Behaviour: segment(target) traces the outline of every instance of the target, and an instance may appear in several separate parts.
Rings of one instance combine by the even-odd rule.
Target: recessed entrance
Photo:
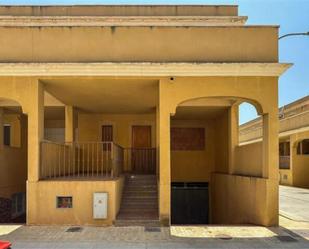
[[[248,146],[240,146],[238,142],[238,110],[239,104],[243,101],[236,98],[206,98],[204,99],[192,100],[182,103],[177,107],[175,115],[171,117],[170,123],[171,145],[171,224],[232,224],[236,215],[240,217],[249,211],[243,207],[251,205],[249,201],[244,202],[239,199],[231,200],[234,196],[234,185],[248,176],[261,177],[262,161],[262,143]],[[235,207],[234,213],[227,217],[226,207],[232,202]],[[253,153],[257,158],[254,163],[249,163]],[[235,149],[231,149],[232,145]]]
[[[0,107],[0,176],[0,223],[26,223],[26,191],[27,169],[27,116],[22,113],[22,110],[18,103],[12,101],[12,106]],[[0,100],[0,106],[2,101],[7,102],[8,100]]]
[[[210,204],[209,188],[211,176],[218,164],[218,168],[227,169],[227,164],[228,118],[227,120],[228,111],[228,107],[192,107],[182,106],[177,108],[177,112],[171,119],[171,222],[173,225],[184,224],[210,224],[209,214]]]

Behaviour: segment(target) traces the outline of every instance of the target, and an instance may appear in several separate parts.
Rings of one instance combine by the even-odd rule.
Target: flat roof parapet
[[[23,5],[25,6],[17,5],[0,5],[0,16],[238,16],[238,5],[83,5],[61,6],[31,6]]]

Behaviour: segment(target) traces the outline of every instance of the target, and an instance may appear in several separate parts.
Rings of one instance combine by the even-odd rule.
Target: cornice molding
[[[247,19],[247,16],[0,16],[0,26],[9,27],[64,27],[85,26],[89,27],[96,26],[172,26],[235,26],[244,25]]]
[[[184,76],[190,77],[209,76],[275,76],[277,77],[284,73],[293,64],[285,63],[147,63],[145,62],[139,63],[133,62],[135,63],[0,63],[0,76],[107,76],[118,77],[122,76],[127,77],[133,76],[144,77]]]

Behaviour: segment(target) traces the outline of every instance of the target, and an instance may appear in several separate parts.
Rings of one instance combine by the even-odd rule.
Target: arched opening
[[[247,176],[261,177],[263,165],[262,154],[262,144],[260,140],[258,143],[247,145],[239,145],[239,105],[247,100],[235,97],[211,97],[190,100],[180,103],[177,107],[175,115],[172,116],[170,121],[171,133],[171,224],[220,224],[235,223],[231,218],[227,218],[226,213],[227,200],[222,200],[227,197],[226,189],[228,185],[223,178],[228,175]],[[258,105],[256,109],[261,114],[261,109]],[[214,173],[218,176],[213,177]]]
[[[263,119],[259,110],[256,106],[249,102],[241,100],[238,106],[238,122],[239,126],[238,131],[239,136],[238,139],[238,146],[236,147],[235,164],[235,169],[234,173],[240,175],[261,177],[263,173],[262,171],[263,157]]]
[[[309,155],[309,139],[304,139],[300,141],[297,144],[297,154],[300,155]]]
[[[27,170],[27,155],[28,151],[27,149],[28,145],[27,138],[28,121],[27,116],[23,113],[21,105],[16,101],[8,99],[0,98],[0,179],[0,223],[26,223],[26,192]]]

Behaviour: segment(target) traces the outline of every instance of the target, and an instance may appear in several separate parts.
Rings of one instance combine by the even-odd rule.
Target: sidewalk
[[[0,240],[10,240],[13,244],[13,249],[74,248],[83,248],[87,249],[102,248],[117,248],[121,249],[126,248],[153,248],[179,249],[204,248],[228,248],[233,249],[246,248],[304,248],[309,249],[309,223],[298,223],[282,217],[280,219],[281,228],[268,228],[253,226],[180,226],[168,228],[150,229],[154,231],[145,231],[145,227],[82,227],[82,230],[77,232],[66,232],[69,227],[63,226],[0,226]]]

